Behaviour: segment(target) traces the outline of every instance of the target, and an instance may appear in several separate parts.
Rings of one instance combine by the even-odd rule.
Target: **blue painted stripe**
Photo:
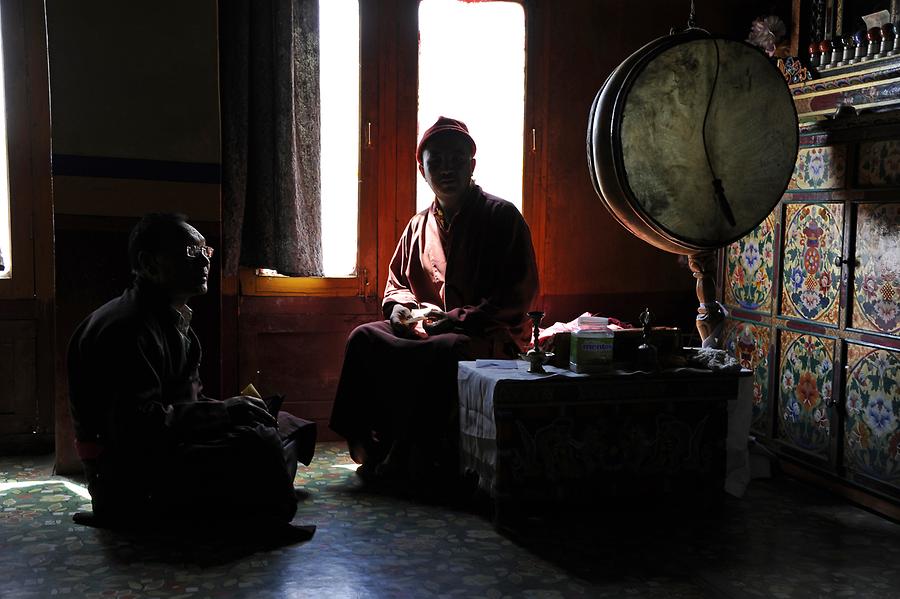
[[[54,176],[69,176],[135,179],[161,181],[217,184],[221,182],[221,166],[216,163],[200,163],[139,159],[53,154],[53,168]]]

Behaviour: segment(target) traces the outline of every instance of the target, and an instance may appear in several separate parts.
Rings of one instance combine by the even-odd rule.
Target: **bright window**
[[[2,41],[2,32],[0,32],[0,279],[11,278],[12,274],[11,231],[8,163],[6,118],[5,87],[5,74],[3,68]]]
[[[466,123],[477,145],[475,179],[485,191],[514,203],[521,211],[522,203],[524,108],[525,94],[525,18],[523,6],[517,2],[446,0],[421,0],[419,7],[419,90],[418,129],[420,136],[440,115],[455,118]],[[427,207],[435,198],[424,180],[418,177],[417,211]]]
[[[322,193],[321,198],[323,263],[325,277],[346,277],[355,275],[357,260],[357,232],[358,214],[360,81],[359,76],[359,0],[322,0],[319,4],[320,84],[321,110],[321,155],[320,160]]]

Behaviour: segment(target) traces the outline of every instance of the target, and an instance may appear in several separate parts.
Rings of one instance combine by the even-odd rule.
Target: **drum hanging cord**
[[[714,196],[722,212],[726,219],[733,228],[736,224],[736,221],[725,194],[722,182],[717,176],[710,157],[706,136],[706,128],[711,107],[719,74],[720,62],[719,48],[716,39],[713,40],[716,52],[716,67],[713,81],[702,125],[702,137],[705,155],[708,166],[713,178],[712,183],[714,190]],[[692,23],[694,15],[693,0],[691,3],[691,13],[689,19],[689,25]]]

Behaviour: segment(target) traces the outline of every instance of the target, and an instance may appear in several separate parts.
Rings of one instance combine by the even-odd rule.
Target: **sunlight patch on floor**
[[[359,464],[353,463],[346,463],[344,464],[332,464],[332,468],[340,468],[349,470],[354,471],[359,467]]]
[[[81,497],[89,500],[91,497],[87,489],[82,486],[69,481],[59,480],[43,480],[41,481],[13,481],[0,483],[0,492],[15,488],[22,488],[35,486],[54,485],[63,485],[70,491]]]

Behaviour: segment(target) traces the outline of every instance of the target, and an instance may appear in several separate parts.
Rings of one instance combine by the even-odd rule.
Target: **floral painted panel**
[[[859,159],[858,178],[860,186],[900,185],[900,141],[895,140],[861,143],[859,147]]]
[[[784,235],[782,298],[782,314],[835,325],[838,319],[843,219],[843,205],[836,203],[822,204],[786,204]]]
[[[856,246],[856,267],[854,277],[852,327],[886,333],[900,333],[900,204],[873,204],[865,203],[858,206]]]
[[[728,246],[726,256],[728,283],[725,287],[725,303],[751,310],[771,312],[773,273],[774,269],[773,254],[775,219],[773,212],[748,235]]]
[[[834,341],[811,335],[783,331],[781,338],[781,362],[779,387],[780,431],[783,437],[797,447],[824,457],[828,455],[830,439],[829,403],[832,395]]]
[[[725,326],[724,347],[728,353],[739,361],[742,367],[752,370],[754,374],[753,397],[752,428],[766,432],[766,426],[769,402],[769,342],[770,336],[768,327],[740,321],[728,319]]]
[[[846,147],[841,145],[800,149],[794,171],[788,186],[788,191],[799,191],[845,188],[846,179],[845,175],[846,169]]]
[[[900,353],[853,344],[848,344],[848,368],[846,402],[845,447],[845,458],[849,468],[894,485],[900,485],[900,458],[897,453],[900,442]]]

